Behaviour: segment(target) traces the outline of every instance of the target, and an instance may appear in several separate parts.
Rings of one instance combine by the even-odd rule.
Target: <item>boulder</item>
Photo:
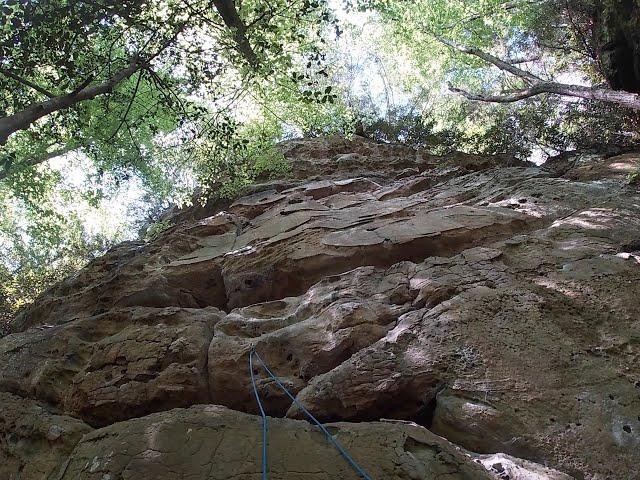
[[[262,430],[260,418],[213,405],[167,411],[115,424],[95,431],[85,436],[72,453],[61,480],[98,480],[128,478],[156,480],[183,478],[218,480],[261,478],[261,452]],[[488,480],[493,477],[469,456],[427,430],[415,425],[378,422],[363,424],[335,423],[326,426],[333,436],[372,479],[400,480],[409,479],[433,480],[446,477],[452,480]],[[303,421],[274,418],[269,420],[268,453],[269,478],[275,480],[340,479],[348,480],[361,478],[318,429]]]

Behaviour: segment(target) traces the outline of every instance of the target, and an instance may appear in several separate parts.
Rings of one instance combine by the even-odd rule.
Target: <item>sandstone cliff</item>
[[[324,422],[374,479],[639,479],[640,455],[640,194],[624,182],[626,173],[640,165],[640,155],[577,155],[560,157],[541,169],[506,157],[482,157],[459,154],[437,157],[399,145],[382,145],[357,137],[352,141],[332,137],[286,143],[283,148],[293,167],[291,179],[258,185],[249,194],[229,204],[218,203],[173,213],[174,225],[150,243],[125,242],[45,294],[13,322],[12,333],[0,339],[0,479],[260,479],[260,420],[249,384],[248,353],[254,346],[300,400]],[[272,382],[258,370],[260,391],[272,420],[269,448],[272,479],[346,479],[358,477]]]

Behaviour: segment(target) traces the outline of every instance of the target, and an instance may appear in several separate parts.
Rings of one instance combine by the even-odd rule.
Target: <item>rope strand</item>
[[[262,479],[267,480],[267,475],[266,471],[267,465],[267,418],[258,394],[253,371],[253,354],[259,360],[262,366],[268,374],[292,401],[297,406],[319,427],[324,434],[326,438],[339,452],[363,480],[373,480],[359,465],[334,437],[330,433],[323,424],[312,415],[291,393],[282,383],[279,379],[269,368],[255,349],[251,349],[249,356],[249,361],[251,372],[251,378],[254,392],[263,420],[263,457],[262,462],[263,468]]]
[[[253,349],[250,353],[249,359],[251,378],[254,393],[262,418],[262,457],[262,480],[267,480],[267,439],[268,421],[261,400],[260,400],[256,385],[253,368]]]

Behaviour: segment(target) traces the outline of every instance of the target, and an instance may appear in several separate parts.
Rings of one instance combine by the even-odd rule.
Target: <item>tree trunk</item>
[[[247,27],[240,17],[235,5],[234,0],[213,0],[214,6],[222,18],[224,23],[233,33],[233,37],[238,50],[244,58],[248,61],[251,66],[255,68],[259,66],[259,60],[250,44],[246,35],[247,31]]]
[[[603,0],[593,9],[592,24],[592,32],[594,45],[602,71],[612,89],[640,93],[640,0]]]

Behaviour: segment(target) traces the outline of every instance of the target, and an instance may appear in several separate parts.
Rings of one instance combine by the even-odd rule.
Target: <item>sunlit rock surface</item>
[[[321,421],[342,422],[331,428],[376,479],[488,478],[546,480],[640,479],[640,194],[624,182],[627,173],[640,165],[640,155],[562,155],[540,168],[506,157],[478,157],[459,153],[438,157],[400,145],[382,145],[357,137],[352,141],[331,137],[284,143],[283,150],[292,163],[292,177],[255,186],[245,197],[169,213],[174,225],[149,244],[126,242],[47,292],[13,322],[13,333],[0,339],[0,457],[0,475],[10,479],[259,478],[260,423],[251,390],[247,354],[255,347],[284,383]],[[272,478],[358,478],[289,399],[256,367],[260,395],[272,420]]]

